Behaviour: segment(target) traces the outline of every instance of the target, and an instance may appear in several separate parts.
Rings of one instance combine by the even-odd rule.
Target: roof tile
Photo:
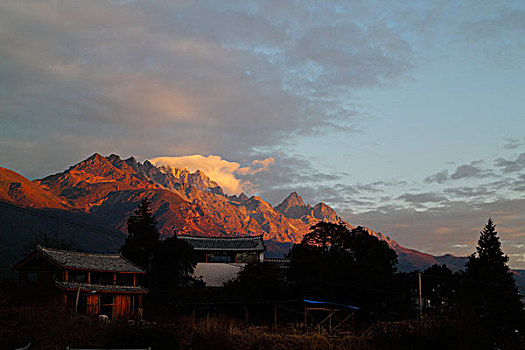
[[[203,250],[228,251],[265,251],[266,248],[263,241],[262,235],[257,236],[237,237],[214,237],[192,236],[179,235],[178,238],[182,239],[194,247],[196,251]]]
[[[89,270],[120,272],[131,272],[144,273],[145,271],[124,258],[118,254],[98,254],[74,252],[41,247],[39,245],[38,250],[53,260],[60,265],[66,268],[71,268]]]

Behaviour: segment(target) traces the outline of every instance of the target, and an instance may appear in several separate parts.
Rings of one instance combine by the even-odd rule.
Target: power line
[[[27,206],[22,205],[12,202],[0,199],[0,206],[11,210],[45,219],[51,219],[55,221],[60,224],[68,225],[74,227],[81,228],[84,230],[96,233],[102,233],[110,235],[122,235],[122,232],[112,230],[105,228],[100,227],[86,223],[76,220],[64,217],[51,213],[38,209]]]

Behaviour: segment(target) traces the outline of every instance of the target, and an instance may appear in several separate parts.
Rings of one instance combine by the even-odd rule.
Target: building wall
[[[58,294],[54,284],[54,271],[19,271],[19,292],[18,297],[21,304],[32,304],[36,303],[38,304],[50,302],[54,300]]]
[[[114,319],[130,319],[142,316],[142,293],[93,292],[88,289],[98,290],[96,287],[87,287],[91,284],[118,285],[135,286],[139,285],[142,274],[136,273],[93,271],[64,268],[58,267],[46,259],[34,253],[17,268],[19,279],[19,290],[17,303],[24,305],[48,305],[54,302],[58,302],[72,312],[76,309],[79,314],[96,315],[105,314]],[[78,294],[76,289],[66,291],[58,288],[54,281],[79,282],[84,290]]]
[[[114,319],[120,319],[122,320],[131,319],[142,316],[142,295],[137,293],[117,294],[119,293],[94,293],[87,296],[87,306],[86,313],[89,315],[93,315],[106,314],[109,308],[111,309],[111,315],[106,315]],[[107,301],[109,297],[111,300],[111,307],[108,306]],[[106,307],[102,307],[101,301],[106,300],[104,306]]]
[[[233,251],[220,251],[200,251],[196,252],[196,257],[198,262],[215,263],[251,263],[262,262],[264,258],[264,252],[259,252],[249,251],[245,252]]]
[[[203,281],[207,287],[221,287],[227,282],[236,278],[238,274],[246,265],[241,263],[197,263],[194,272],[193,277],[204,280]]]
[[[100,294],[98,293],[92,293],[94,294],[89,294],[87,298],[87,310],[86,310],[88,315],[96,315],[100,314]]]

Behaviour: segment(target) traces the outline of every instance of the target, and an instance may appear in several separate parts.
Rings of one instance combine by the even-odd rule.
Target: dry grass
[[[292,327],[273,330],[267,326],[248,325],[238,319],[222,316],[202,317],[193,322],[191,317],[178,317],[148,324],[134,324],[113,322],[107,323],[94,318],[76,317],[57,305],[49,306],[45,308],[2,306],[0,310],[0,348],[13,349],[24,346],[30,341],[37,346],[33,349],[63,349],[67,346],[87,348],[134,348],[151,346],[154,350],[167,349],[231,349],[235,350],[254,349],[296,349],[416,349],[449,348],[454,345],[454,338],[445,334],[458,334],[453,330],[454,326],[443,319],[429,319],[422,321],[379,322],[373,325],[362,335],[330,335],[325,333],[307,332]]]
[[[219,317],[204,318],[197,321],[194,327],[188,327],[183,337],[182,348],[193,349],[233,349],[237,350],[252,349],[267,349],[271,350],[302,349],[372,349],[365,337],[359,336],[330,336],[313,332],[306,333],[291,329],[278,329],[273,331],[263,326],[247,326],[236,320]]]
[[[41,308],[4,307],[0,309],[0,341],[2,348],[11,349],[23,346],[30,342],[38,349],[63,349],[67,346],[90,348],[132,348],[152,346],[154,350],[163,349],[311,349],[371,349],[366,339],[360,336],[352,336],[330,337],[324,334],[306,333],[291,329],[281,329],[274,331],[263,326],[246,325],[235,319],[217,316],[198,319],[193,325],[191,318],[182,317],[170,322],[136,325],[115,322],[107,323],[94,318],[76,317],[57,305]]]

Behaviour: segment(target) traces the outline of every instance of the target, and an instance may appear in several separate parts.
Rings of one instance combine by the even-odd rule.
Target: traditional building
[[[262,235],[245,237],[212,237],[190,236],[181,235],[177,237],[182,239],[192,246],[196,253],[198,262],[194,272],[194,277],[202,279],[208,287],[220,287],[226,282],[235,278],[245,265],[249,263],[263,262],[265,247]]]
[[[178,238],[182,239],[193,247],[197,255],[198,262],[213,263],[247,263],[262,262],[264,258],[264,252],[266,249],[261,235],[244,237],[211,237],[193,236],[179,235]]]
[[[139,285],[140,279],[146,272],[120,255],[82,253],[46,248],[38,246],[36,250],[12,268],[19,273],[20,298],[21,302],[27,304],[43,304],[57,301],[72,309],[76,312],[88,315],[105,315],[114,319],[129,319],[142,316],[142,299],[147,290]]]

